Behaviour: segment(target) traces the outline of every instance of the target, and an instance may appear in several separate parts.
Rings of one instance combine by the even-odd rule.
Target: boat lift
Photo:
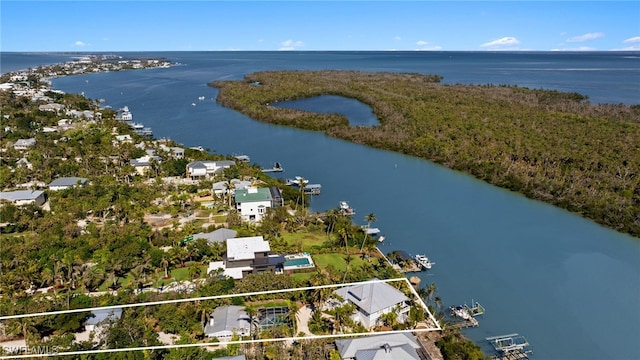
[[[467,310],[470,315],[474,317],[476,316],[483,315],[485,311],[485,309],[480,303],[476,302],[472,299],[471,306],[469,307],[465,302],[464,306]]]
[[[517,358],[527,358],[527,354],[532,353],[529,343],[524,336],[523,336],[516,333],[491,337],[485,338],[493,347],[499,356],[514,356]]]

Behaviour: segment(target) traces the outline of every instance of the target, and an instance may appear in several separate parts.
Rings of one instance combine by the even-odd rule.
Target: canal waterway
[[[616,232],[565,211],[489,185],[466,175],[417,158],[371,148],[328,137],[323,134],[260,123],[216,103],[217,90],[206,85],[210,80],[237,79],[253,71],[287,69],[346,69],[435,73],[446,75],[455,73],[454,82],[489,83],[520,83],[527,86],[575,91],[598,97],[614,76],[620,73],[620,96],[613,102],[635,103],[634,81],[638,75],[638,63],[611,57],[598,58],[598,67],[589,56],[564,58],[555,54],[517,57],[507,54],[479,55],[459,53],[418,56],[411,54],[323,53],[157,53],[184,65],[173,68],[85,75],[56,79],[53,87],[69,92],[83,93],[90,98],[101,99],[114,108],[129,106],[135,121],[152,127],[156,138],[167,137],[187,146],[201,146],[223,154],[247,154],[253,162],[266,167],[280,161],[285,169],[283,177],[302,176],[314,183],[322,183],[322,194],[311,198],[312,211],[322,211],[336,207],[341,200],[349,201],[356,212],[354,220],[364,225],[365,214],[374,213],[378,220],[372,225],[380,228],[386,239],[380,246],[383,252],[400,249],[412,254],[425,254],[437,264],[429,271],[419,274],[423,284],[435,283],[445,306],[479,301],[486,309],[478,327],[464,331],[490,354],[485,337],[513,333],[524,335],[533,346],[535,359],[640,359],[640,239]],[[574,69],[581,66],[603,71],[586,70],[592,75],[588,81]],[[349,117],[359,111],[340,105],[340,111]],[[610,86],[607,97],[619,89]]]

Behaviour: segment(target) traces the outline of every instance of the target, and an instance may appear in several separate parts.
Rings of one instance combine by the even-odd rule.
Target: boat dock
[[[464,305],[452,306],[450,308],[451,312],[450,317],[459,320],[451,324],[452,327],[462,328],[471,327],[475,327],[479,326],[479,321],[474,317],[484,314],[485,310],[483,306],[476,302],[472,300],[472,304],[470,308],[466,303]]]
[[[491,337],[487,337],[486,340],[492,345],[496,352],[496,356],[492,359],[527,359],[529,358],[528,354],[532,353],[529,342],[521,335],[514,333],[515,334],[510,334]]]
[[[303,191],[305,194],[312,195],[319,195],[321,192],[321,185],[319,184],[307,184],[306,186],[305,184]]]
[[[284,170],[280,163],[276,162],[272,168],[266,168],[262,169],[263,174],[264,173],[279,172],[283,172]]]

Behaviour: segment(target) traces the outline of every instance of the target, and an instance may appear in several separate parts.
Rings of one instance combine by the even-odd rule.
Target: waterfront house
[[[184,148],[178,147],[169,147],[163,144],[160,144],[160,149],[163,151],[167,152],[171,158],[176,159],[183,159],[184,157],[185,152]]]
[[[18,206],[30,204],[34,204],[40,206],[44,204],[46,200],[45,193],[39,190],[15,190],[17,191],[0,192],[0,200],[5,200],[10,202]]]
[[[235,165],[235,161],[227,160],[222,160],[218,161],[198,161],[190,162],[186,167],[186,176],[194,180],[201,178],[211,177],[217,174],[222,173],[225,169]]]
[[[14,144],[14,149],[17,150],[27,150],[36,144],[36,140],[33,138],[29,138],[27,139],[18,139]]]
[[[232,238],[226,240],[226,252],[224,261],[210,262],[207,272],[222,270],[224,275],[229,276],[235,279],[241,279],[245,274],[269,271],[278,273],[282,272],[285,259],[282,255],[271,254],[269,243],[261,236],[256,236],[252,237]]]
[[[420,360],[417,350],[421,348],[413,335],[409,333],[389,333],[391,334],[375,335],[356,338],[340,339],[335,341],[336,347],[340,355],[342,360]]]
[[[221,341],[230,340],[234,334],[241,336],[246,336],[250,335],[251,320],[244,307],[230,305],[232,306],[223,306],[215,308],[211,315],[209,320],[204,327],[204,334],[209,338],[216,338]]]
[[[250,187],[246,189],[237,189],[234,196],[236,209],[239,213],[244,221],[255,222],[260,222],[267,210],[269,208],[273,207],[273,198],[269,188],[262,188]]]
[[[49,190],[54,191],[63,190],[78,186],[82,187],[85,186],[88,180],[87,178],[73,177],[62,177],[56,179],[49,184],[48,187]]]
[[[410,307],[408,304],[409,299],[401,292],[392,286],[384,282],[367,282],[338,289],[334,293],[344,299],[344,303],[351,303],[356,306],[356,310],[352,316],[352,319],[359,322],[367,328],[371,328],[379,324],[381,316],[390,312],[395,312],[397,315],[397,321],[401,323],[405,322],[408,316]]]

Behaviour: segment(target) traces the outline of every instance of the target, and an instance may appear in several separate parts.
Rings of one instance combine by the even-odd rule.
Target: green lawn
[[[336,269],[340,271],[346,270],[347,263],[345,259],[347,255],[343,254],[334,253],[330,254],[323,254],[313,255],[313,259],[317,266],[323,268],[332,265]],[[359,254],[351,254],[351,259],[350,266],[356,266],[361,265],[364,261]]]
[[[326,235],[322,232],[306,233],[308,232],[294,232],[296,233],[283,232],[280,236],[288,242],[286,243],[293,245],[297,244],[301,244],[303,251],[313,253],[313,249],[321,248],[323,244],[327,239]]]

